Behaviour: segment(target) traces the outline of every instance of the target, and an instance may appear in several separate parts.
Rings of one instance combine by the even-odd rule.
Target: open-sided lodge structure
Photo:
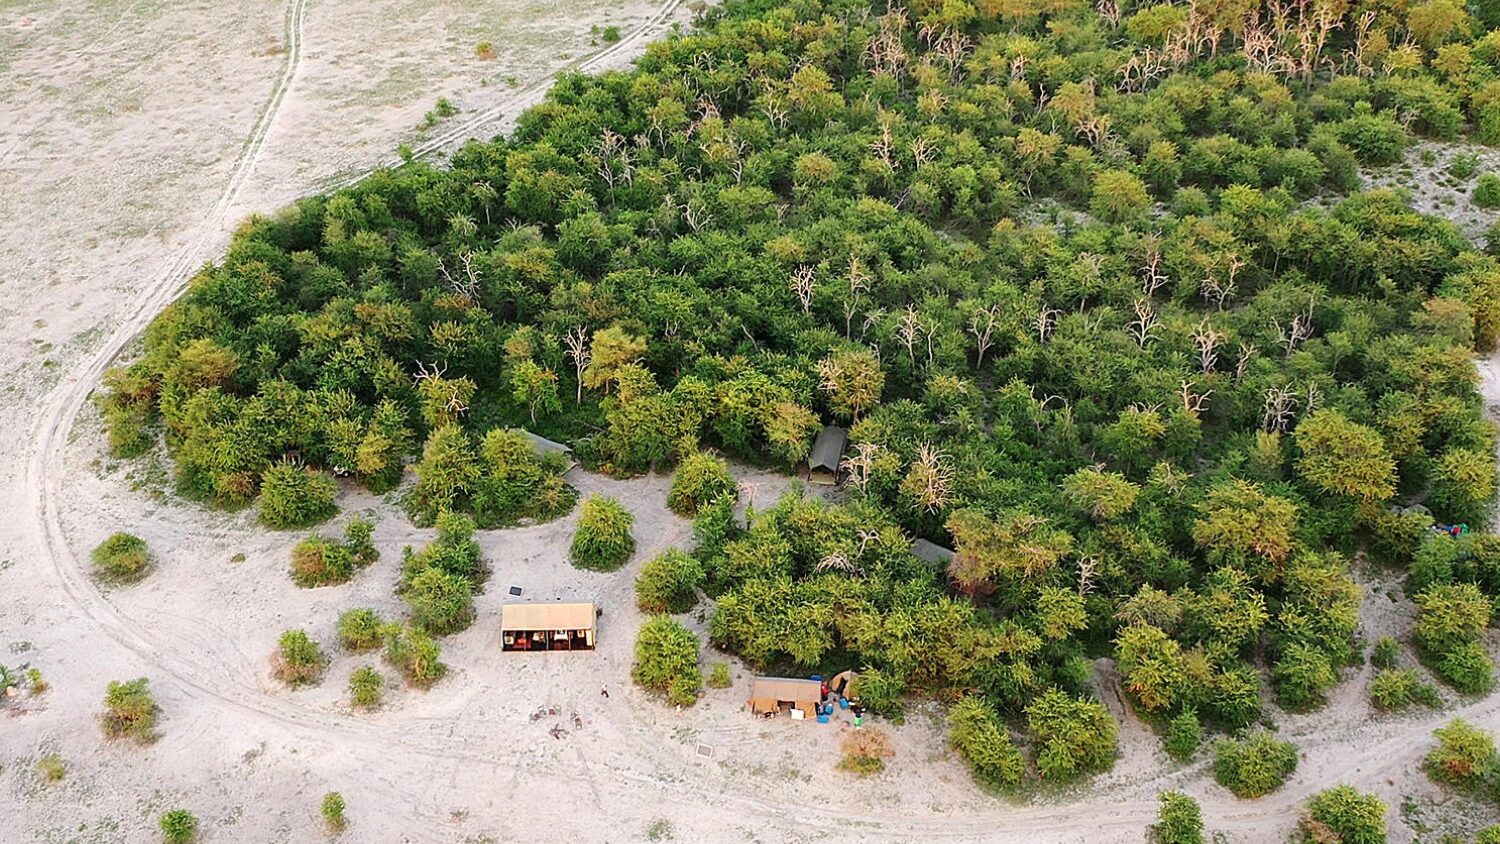
[[[847,431],[836,426],[827,426],[818,435],[808,458],[809,482],[822,485],[835,485],[838,481],[841,462],[848,440]]]
[[[524,429],[516,428],[515,432],[520,434],[530,442],[538,458],[544,458],[551,454],[558,454],[565,460],[567,468],[570,469],[577,464],[570,446],[547,439]]]
[[[501,642],[503,651],[581,650],[592,650],[595,646],[595,605],[590,602],[574,603],[524,603],[503,605],[501,609]]]
[[[759,716],[771,715],[796,710],[801,712],[802,717],[811,718],[817,716],[817,707],[822,701],[822,683],[818,680],[775,677],[754,677],[749,702],[752,713]]]

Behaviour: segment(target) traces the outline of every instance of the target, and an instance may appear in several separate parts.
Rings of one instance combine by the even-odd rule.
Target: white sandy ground
[[[615,481],[574,472],[579,488],[617,495],[636,513],[639,550],[630,566],[609,575],[573,571],[564,560],[574,519],[481,536],[494,570],[474,628],[443,641],[450,675],[428,692],[396,689],[378,714],[350,713],[344,693],[349,672],[376,659],[336,655],[322,686],[292,693],[270,681],[267,658],[281,629],[304,626],[331,650],[333,618],[350,605],[399,612],[392,592],[402,546],[427,540],[385,501],[349,490],[340,505],[375,517],[382,560],[344,586],[300,591],[284,575],[289,548],[301,534],[266,533],[249,513],[208,512],[163,495],[167,470],[160,460],[118,464],[104,457],[96,420],[84,401],[100,370],[177,290],[187,271],[222,247],[232,222],[377,163],[398,143],[433,146],[492,132],[538,95],[547,71],[594,54],[591,69],[621,63],[680,11],[643,2],[550,4],[291,3],[244,12],[224,3],[63,5],[0,0],[0,387],[0,426],[14,445],[0,456],[0,661],[40,666],[53,688],[0,714],[0,809],[6,841],[150,841],[161,810],[188,807],[204,821],[206,841],[314,841],[323,837],[316,811],[323,792],[339,789],[349,801],[349,841],[640,841],[649,833],[702,841],[1140,841],[1161,788],[1180,787],[1202,799],[1209,825],[1238,841],[1281,840],[1310,793],[1341,781],[1379,793],[1392,807],[1393,841],[1477,828],[1496,813],[1434,789],[1416,769],[1434,728],[1455,714],[1500,729],[1500,703],[1452,698],[1443,712],[1379,717],[1365,700],[1369,669],[1350,670],[1326,709],[1276,718],[1304,755],[1289,786],[1258,801],[1239,801],[1213,783],[1205,761],[1177,767],[1160,754],[1160,742],[1123,706],[1111,664],[1099,662],[1101,694],[1121,721],[1121,757],[1110,775],[1020,804],[980,792],[944,744],[937,709],[919,705],[894,733],[898,753],[885,774],[862,781],[833,770],[841,726],[752,721],[741,709],[748,675],[736,665],[736,684],[679,713],[633,690],[628,675],[636,626],[630,583],[644,558],[688,539],[688,524],[664,510],[667,478]],[[496,646],[495,612],[510,584],[536,599],[589,597],[606,609],[593,654],[500,655]],[[146,675],[162,706],[161,739],[147,748],[103,742],[95,720],[106,681]],[[158,568],[140,585],[100,592],[85,574],[87,549],[118,528],[142,534],[158,552]],[[1372,572],[1363,615],[1365,637],[1407,633],[1412,612],[1391,575]],[[620,24],[628,38],[601,56],[587,42],[590,24]],[[464,111],[421,136],[414,129],[439,94]],[[37,757],[53,751],[69,764],[65,779],[45,786],[32,770]],[[775,499],[786,479],[744,472],[760,505]],[[1482,361],[1488,401],[1500,403],[1500,361]],[[502,54],[494,63],[472,59],[475,42],[492,39]]]

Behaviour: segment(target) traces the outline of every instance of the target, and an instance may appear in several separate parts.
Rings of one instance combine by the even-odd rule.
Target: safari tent
[[[752,714],[764,716],[797,710],[806,718],[814,718],[817,713],[817,706],[822,702],[822,684],[818,680],[772,677],[754,677],[749,702]]]
[[[933,569],[946,571],[956,554],[954,551],[922,538],[917,538],[910,547],[911,553]]]
[[[818,435],[808,458],[809,482],[824,485],[835,485],[838,481],[840,465],[848,440],[847,432],[843,429],[835,426],[827,426]]]
[[[559,603],[520,603],[503,605],[501,609],[501,642],[503,651],[573,650],[592,650],[595,646],[595,606],[592,602]]]
[[[568,445],[549,440],[524,429],[517,428],[512,430],[524,437],[531,443],[532,447],[538,458],[544,458],[551,454],[558,454],[565,460],[568,470],[577,464],[573,456],[572,449]]]

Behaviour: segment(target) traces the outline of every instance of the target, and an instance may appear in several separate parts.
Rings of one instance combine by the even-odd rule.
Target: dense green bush
[[[345,815],[346,803],[340,792],[327,792],[321,802],[320,812],[328,829],[332,832],[340,832],[347,827],[347,819]]]
[[[369,710],[379,708],[382,702],[385,685],[385,678],[372,667],[362,666],[351,673],[349,684],[351,704],[356,708]]]
[[[1165,748],[1172,757],[1183,762],[1189,761],[1197,751],[1202,740],[1202,728],[1195,710],[1187,709],[1172,718],[1168,723],[1165,741]]]
[[[199,827],[199,822],[196,816],[186,809],[173,809],[162,814],[159,820],[159,827],[163,833],[164,839],[169,844],[186,844],[196,840]]]
[[[1484,779],[1494,776],[1497,762],[1495,743],[1490,734],[1461,719],[1455,719],[1433,733],[1439,744],[1426,756],[1424,767],[1430,777],[1445,784],[1470,787],[1478,787]]]
[[[398,670],[410,685],[420,688],[428,688],[446,675],[447,667],[441,660],[440,646],[426,631],[411,626],[395,627],[389,631],[386,640],[385,659]]]
[[[104,734],[109,738],[130,738],[143,743],[154,741],[158,707],[149,691],[147,678],[142,677],[129,681],[112,681],[108,684],[104,703],[105,710],[101,717]]]
[[[584,500],[578,526],[571,544],[570,559],[573,565],[579,568],[601,571],[617,569],[628,560],[635,546],[632,530],[635,517],[615,499],[596,495]]]
[[[721,458],[705,452],[696,452],[682,459],[676,469],[668,496],[668,506],[673,512],[686,517],[694,517],[701,506],[724,496],[736,496],[737,486],[726,462]]]
[[[1181,791],[1164,791],[1159,796],[1158,821],[1150,828],[1149,839],[1153,844],[1201,844],[1204,840],[1204,826],[1201,810],[1196,800]]]
[[[278,640],[278,647],[272,657],[273,674],[281,681],[292,687],[316,683],[320,680],[328,661],[318,644],[303,630],[294,629],[283,632]]]
[[[409,608],[409,618],[412,625],[434,635],[446,635],[466,628],[474,621],[473,588],[468,579],[435,567],[423,570],[412,578],[402,594]]]
[[[1500,208],[1500,175],[1493,173],[1486,173],[1481,175],[1477,181],[1472,193],[1472,200],[1476,206],[1486,209]]]
[[[1371,700],[1377,708],[1386,711],[1397,711],[1415,704],[1431,707],[1439,706],[1441,702],[1436,689],[1430,684],[1423,682],[1417,671],[1410,669],[1379,669],[1371,680],[1369,691]]]
[[[124,532],[114,534],[105,540],[90,553],[97,574],[107,580],[122,582],[133,582],[144,576],[150,564],[151,556],[145,541],[133,535]]]
[[[320,535],[313,535],[302,540],[292,549],[290,571],[293,582],[297,585],[306,588],[344,583],[351,577],[354,566],[354,554],[342,544]]]
[[[1257,730],[1240,739],[1221,739],[1215,746],[1214,772],[1216,781],[1244,799],[1258,797],[1278,789],[1297,766],[1297,750],[1291,743],[1279,740],[1264,730]]]
[[[576,492],[562,480],[565,465],[557,460],[540,457],[530,441],[518,431],[495,428],[476,440],[458,426],[450,423],[430,434],[416,469],[418,481],[406,499],[406,508],[417,524],[432,524],[444,512],[469,512],[481,527],[492,528],[511,526],[524,519],[548,521],[569,513],[576,501]]]
[[[1374,795],[1362,793],[1347,785],[1341,785],[1317,793],[1310,799],[1299,829],[1300,840],[1306,844],[1322,844],[1329,841],[1337,841],[1341,844],[1385,844],[1387,839],[1386,804]]]
[[[339,645],[347,651],[355,653],[372,650],[382,645],[386,632],[386,624],[372,608],[352,608],[340,614],[336,623],[336,631]]]
[[[704,573],[701,563],[694,557],[673,547],[647,562],[642,567],[635,582],[637,604],[642,611],[648,613],[685,612],[697,602],[697,589],[703,581]]]
[[[948,716],[949,739],[954,748],[967,760],[975,777],[981,781],[1000,788],[1013,788],[1019,785],[1025,772],[1025,762],[1020,751],[1014,744],[1004,723],[992,708],[981,698],[970,696],[962,699],[950,709]]]
[[[1096,701],[1073,697],[1056,688],[1037,697],[1026,709],[1028,728],[1035,742],[1035,764],[1043,779],[1065,781],[1090,773],[1106,770],[1112,765],[1116,748],[1117,725],[1102,704]]]
[[[291,462],[283,461],[268,468],[261,477],[260,520],[270,528],[281,529],[306,527],[326,520],[338,512],[335,503],[337,483],[327,474]]]
[[[1495,684],[1494,665],[1483,643],[1475,641],[1458,645],[1440,656],[1436,666],[1439,674],[1457,690],[1469,694],[1483,694],[1493,689]]]
[[[1372,649],[1370,660],[1371,664],[1378,669],[1394,669],[1398,665],[1400,650],[1400,644],[1393,638],[1385,635],[1377,641]]]
[[[702,684],[701,672],[698,666],[698,639],[693,633],[668,616],[653,616],[643,624],[637,636],[632,677],[642,688],[665,695],[670,703],[680,706],[689,706],[695,703]]]

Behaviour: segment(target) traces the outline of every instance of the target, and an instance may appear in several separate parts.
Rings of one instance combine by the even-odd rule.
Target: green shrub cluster
[[[1362,793],[1347,785],[1341,785],[1317,793],[1308,801],[1307,810],[1300,823],[1298,840],[1304,844],[1321,844],[1335,840],[1341,844],[1385,844],[1387,839],[1386,804],[1375,795]]]
[[[121,532],[114,534],[105,540],[91,552],[91,559],[99,576],[109,581],[124,582],[133,582],[144,576],[151,562],[151,556],[147,545],[144,540],[131,534]]]
[[[676,469],[668,496],[668,506],[674,513],[691,518],[696,515],[700,507],[723,496],[736,497],[737,486],[726,462],[721,458],[705,452],[696,452],[681,460]]]
[[[601,571],[613,570],[623,565],[634,551],[635,543],[632,532],[635,517],[614,498],[594,495],[584,501],[578,526],[571,544],[570,559],[573,565],[579,568]]]
[[[276,678],[293,687],[318,683],[329,661],[319,646],[304,630],[292,629],[283,632],[278,639],[278,646],[272,657],[273,674]]]
[[[1239,797],[1252,798],[1261,796],[1279,788],[1297,767],[1297,750],[1291,743],[1279,740],[1265,730],[1257,730],[1240,739],[1222,739],[1215,746],[1214,772],[1216,780]]]
[[[149,680],[143,677],[128,681],[112,681],[108,684],[104,703],[105,710],[101,718],[104,735],[109,738],[128,738],[148,744],[156,738],[156,721],[159,709],[149,691]]]
[[[282,461],[266,469],[261,478],[260,489],[260,517],[262,524],[275,529],[282,529],[306,527],[327,520],[337,512],[336,503],[337,485],[333,478],[323,472],[289,461]]]
[[[642,611],[647,613],[686,612],[697,602],[697,590],[705,577],[701,563],[695,557],[673,547],[647,562],[642,567],[635,582],[637,604]]]
[[[420,551],[414,552],[408,547],[404,553],[402,581],[398,591],[409,606],[409,619],[414,626],[436,635],[444,635],[467,628],[475,618],[473,598],[487,576],[479,546],[473,535],[475,528],[473,520],[455,513],[442,513],[437,520],[438,537]]]
[[[702,684],[698,650],[699,645],[697,636],[676,621],[666,616],[652,616],[642,626],[637,637],[632,678],[642,688],[665,695],[669,703],[679,706],[690,706],[695,703]]]

